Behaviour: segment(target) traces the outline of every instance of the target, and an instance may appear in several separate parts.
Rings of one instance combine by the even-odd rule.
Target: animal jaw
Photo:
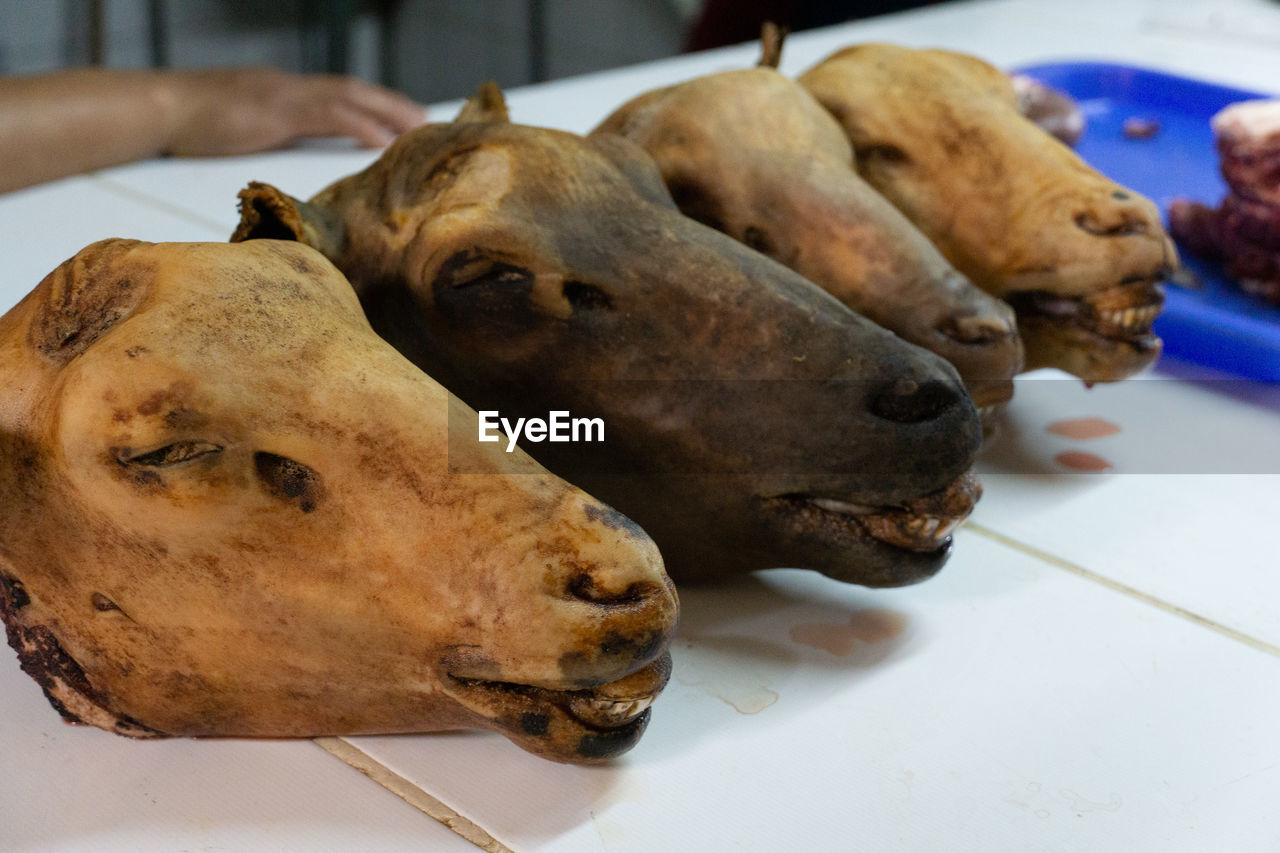
[[[574,744],[575,760],[591,762],[617,756],[634,746],[645,730],[651,717],[651,705],[670,677],[671,663],[669,654],[665,654],[653,663],[627,677],[595,687],[570,690],[556,690],[531,685],[447,675],[442,691],[532,752],[549,737],[556,742]]]
[[[972,512],[983,491],[976,475],[970,471],[959,477],[942,490],[895,506],[872,506],[808,494],[789,494],[762,500],[764,513],[780,537],[803,536],[809,531],[823,529],[830,531],[830,536],[848,541],[861,541],[885,554],[885,561],[905,567],[880,578],[863,577],[860,582],[868,586],[894,586],[932,576],[946,559],[952,546],[952,534]]]
[[[1013,304],[1027,354],[1027,369],[1056,365],[1090,382],[1119,380],[1151,364],[1161,347],[1150,326],[1163,301],[1157,284],[1178,262],[1153,203],[1097,174],[1069,149],[1019,114],[1013,85],[1005,74],[973,57],[941,50],[914,50],[890,45],[866,44],[840,51],[802,75],[800,81],[838,119],[851,140],[861,174],[924,231],[950,261],[984,290]]]
[[[1162,342],[1151,330],[1163,304],[1163,289],[1155,280],[1126,283],[1081,297],[1060,296],[1044,290],[1022,290],[1010,292],[1005,298],[1014,307],[1019,319],[1019,328],[1028,330],[1028,367],[1057,367],[1089,381],[1121,372],[1127,375],[1154,361],[1162,350]]]
[[[306,736],[483,728],[499,731],[537,755],[560,761],[599,762],[633,745],[644,727],[637,714],[584,713],[539,733],[501,709],[465,701],[454,680],[464,674],[508,685],[509,696],[572,690],[599,697],[643,687],[649,700],[661,689],[678,605],[655,546],[637,525],[548,473],[521,452],[449,446],[450,429],[475,430],[476,415],[375,336],[347,283],[321,255],[297,243],[263,240],[250,245],[99,242],[68,261],[0,321],[0,359],[15,388],[0,418],[0,613],[23,666],[66,717],[132,736]],[[450,473],[449,461],[464,462],[473,476]]]

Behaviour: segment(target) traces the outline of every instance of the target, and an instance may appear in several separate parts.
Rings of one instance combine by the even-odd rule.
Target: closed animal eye
[[[545,318],[537,303],[531,301],[536,277],[533,272],[501,261],[478,250],[468,250],[454,255],[442,265],[432,284],[433,299],[441,317],[446,323],[472,328],[486,339],[495,340],[527,333]]]
[[[490,285],[508,285],[531,282],[533,276],[528,270],[490,258],[476,250],[468,250],[455,254],[443,263],[435,278],[434,288],[460,288]]]
[[[457,287],[467,287],[490,284],[519,283],[530,281],[532,277],[529,272],[509,265],[501,264],[494,264],[493,266],[481,273],[465,279],[460,280],[453,285]]]
[[[562,291],[563,295],[575,309],[588,309],[611,308],[613,304],[612,296],[603,289],[594,285],[576,281],[567,281],[563,284]]]
[[[224,447],[205,441],[192,440],[176,442],[153,450],[135,454],[130,448],[117,449],[116,456],[121,465],[155,468],[176,465],[193,459],[222,451]]]
[[[907,153],[902,148],[889,144],[874,144],[855,148],[855,158],[858,163],[865,165],[873,163],[897,165],[907,163],[910,159]]]

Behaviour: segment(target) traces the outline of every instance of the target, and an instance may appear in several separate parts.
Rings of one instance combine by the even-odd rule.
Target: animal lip
[[[612,682],[586,689],[562,690],[502,681],[475,679],[449,674],[447,692],[464,705],[486,717],[503,718],[511,708],[523,713],[555,714],[588,730],[609,731],[646,725],[651,712],[650,707],[667,682],[670,671],[670,653],[664,653],[659,659],[634,673]]]
[[[975,473],[971,469],[942,490],[892,506],[877,506],[804,494],[789,494],[773,499],[788,505],[792,512],[814,516],[815,524],[843,526],[847,530],[900,549],[930,553],[948,548],[951,535],[971,513],[982,492],[982,487]]]
[[[1021,321],[1034,318],[1073,327],[1097,337],[1140,345],[1150,339],[1154,346],[1156,341],[1152,333],[1152,326],[1163,305],[1164,293],[1158,283],[1163,271],[1157,271],[1150,277],[1128,282],[1085,296],[1064,296],[1043,291],[1022,291],[1009,294],[1005,299],[1014,307]]]

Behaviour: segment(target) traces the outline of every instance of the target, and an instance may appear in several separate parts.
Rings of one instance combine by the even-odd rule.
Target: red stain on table
[[[791,639],[795,642],[825,651],[836,656],[851,656],[859,643],[876,644],[895,639],[903,633],[907,624],[907,618],[904,614],[884,609],[873,608],[854,612],[851,616],[848,624],[812,623],[793,626],[790,631]]]
[[[1053,460],[1063,466],[1070,469],[1083,472],[1099,472],[1108,470],[1113,467],[1112,463],[1096,455],[1079,451],[1068,451],[1057,454]]]
[[[1121,432],[1121,427],[1109,421],[1095,417],[1085,417],[1057,421],[1046,427],[1046,431],[1053,434],[1076,440],[1089,440],[1113,435]]]

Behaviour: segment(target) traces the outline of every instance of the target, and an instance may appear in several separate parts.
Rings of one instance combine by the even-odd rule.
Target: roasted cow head
[[[841,123],[853,144],[860,173],[929,236],[956,267],[989,293],[1005,299],[1015,308],[1030,368],[1055,365],[1091,382],[1121,379],[1153,362],[1162,345],[1150,329],[1164,298],[1158,283],[1176,263],[1176,254],[1152,202],[1096,173],[1068,148],[1019,113],[1015,91],[1007,75],[974,57],[942,50],[917,50],[882,44],[867,44],[840,51],[803,75],[799,80]]]
[[[477,448],[466,476],[448,472],[448,423],[474,423],[477,416],[372,333],[346,280],[319,254],[297,243],[164,244],[109,241],[92,245],[58,268],[0,322],[0,357],[8,389],[0,420],[0,612],[21,662],[64,716],[128,735],[300,736],[477,728],[497,730],[536,754],[561,761],[596,761],[625,750],[639,738],[670,665],[664,649],[676,621],[676,599],[653,542],[633,523],[519,455]]]
[[[760,67],[713,74],[642,95],[613,112],[595,131],[621,134],[642,146],[654,158],[676,202],[685,213],[769,255],[824,288],[844,304],[909,341],[943,356],[956,367],[980,409],[1000,403],[1012,394],[1012,378],[1022,367],[1023,354],[1011,308],[980,290],[955,270],[915,226],[857,174],[850,143],[839,125],[804,88],[775,69],[781,41],[776,28],[765,27],[766,58]]]
[[[376,331],[477,408],[519,413],[560,410],[603,419],[607,441],[598,454],[585,444],[532,444],[544,464],[616,505],[653,535],[674,578],[703,579],[774,566],[805,566],[851,582],[885,585],[913,582],[937,571],[949,551],[948,531],[971,509],[977,486],[966,476],[981,433],[974,409],[950,365],[859,317],[796,273],[679,213],[647,154],[627,141],[603,134],[592,138],[507,123],[497,95],[473,102],[456,123],[427,125],[402,137],[365,171],[338,181],[305,204],[261,183],[242,193],[242,223],[234,239],[290,235],[321,247],[350,278]]]

